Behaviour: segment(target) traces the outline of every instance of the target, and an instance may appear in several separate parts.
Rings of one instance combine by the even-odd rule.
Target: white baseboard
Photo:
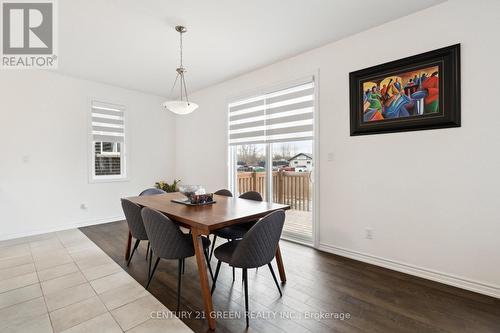
[[[67,224],[45,228],[27,231],[28,232],[16,233],[14,234],[0,235],[0,241],[12,239],[37,235],[47,233],[65,230],[78,228],[87,226],[100,224],[118,221],[126,219],[123,214],[118,216],[109,217],[103,218],[93,219],[76,222],[72,222]]]
[[[320,243],[318,250],[331,253],[352,259],[383,267],[434,281],[471,291],[497,298],[500,298],[500,286],[496,285],[493,285],[444,273],[391,260],[363,253],[343,248],[322,243]]]

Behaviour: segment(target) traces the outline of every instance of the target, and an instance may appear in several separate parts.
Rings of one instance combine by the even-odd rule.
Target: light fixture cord
[[[182,31],[179,31],[180,37],[180,67],[182,70],[183,60],[183,54],[182,50],[183,46],[182,39]],[[181,102],[183,99],[183,88],[182,90],[183,84],[182,85],[183,79],[183,72],[181,72],[180,75],[180,98]]]
[[[183,87],[184,89],[184,95],[186,99],[187,104],[189,105],[188,93],[187,90],[184,73],[183,63],[183,32],[180,32],[180,67],[181,69],[182,67],[183,71],[181,75],[180,85],[181,93],[181,100],[182,102],[183,92]]]
[[[180,33],[180,66],[182,69],[183,65],[183,41],[182,37],[183,33],[181,31]]]

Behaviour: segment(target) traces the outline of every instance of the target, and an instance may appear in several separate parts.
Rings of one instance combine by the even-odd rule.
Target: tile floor
[[[76,229],[64,231],[4,241],[0,241],[0,332],[35,332],[39,333],[52,332],[107,332],[192,332],[183,322],[171,315],[170,311],[165,307],[82,233]],[[154,319],[160,315],[163,319]]]

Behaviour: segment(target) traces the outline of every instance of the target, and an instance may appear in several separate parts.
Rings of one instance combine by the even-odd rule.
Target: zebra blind
[[[290,141],[312,140],[313,136],[314,110],[314,81],[307,81],[309,82],[297,85],[271,93],[236,102],[229,104],[229,145],[236,145]]]
[[[92,133],[93,141],[98,142],[124,142],[124,107],[100,102],[92,101]]]
[[[95,178],[113,178],[125,176],[124,167],[125,165],[123,156],[125,136],[125,128],[124,117],[125,107],[117,105],[93,101],[91,113],[92,122],[91,127],[93,163],[93,171],[92,176]]]

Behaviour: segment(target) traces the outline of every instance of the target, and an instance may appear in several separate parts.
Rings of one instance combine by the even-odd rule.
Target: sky
[[[292,156],[301,153],[312,154],[313,150],[313,146],[312,141],[297,141],[299,142],[285,143],[277,143],[273,144],[273,151],[279,153],[284,149],[287,150],[289,149]]]

